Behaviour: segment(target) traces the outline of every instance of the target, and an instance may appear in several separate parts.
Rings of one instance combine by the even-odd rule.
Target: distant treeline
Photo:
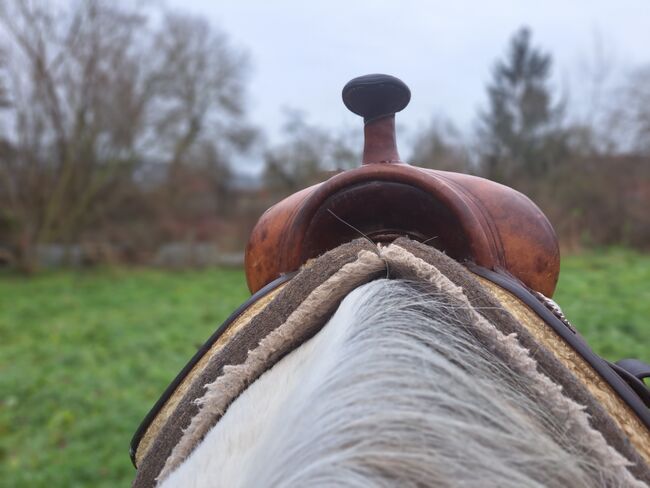
[[[62,2],[8,0],[0,4],[0,262],[28,271],[38,267],[38,250],[49,245],[91,250],[87,261],[151,262],[165,243],[211,243],[226,252],[241,250],[251,228],[262,211],[280,198],[323,179],[330,173],[359,165],[361,146],[359,134],[331,131],[309,124],[298,113],[288,116],[283,144],[266,146],[261,129],[251,125],[246,114],[247,54],[233,47],[226,35],[201,18],[162,11],[151,4],[86,0]],[[533,44],[530,31],[524,28],[515,33],[504,55],[496,61],[486,91],[487,99],[471,133],[462,133],[445,119],[432,113],[432,125],[417,135],[413,153],[407,160],[421,166],[479,174],[519,189],[535,200],[552,220],[563,243],[574,247],[617,244],[649,248],[650,238],[650,66],[636,68],[613,88],[604,83],[607,65],[588,84],[593,95],[592,111],[579,117],[569,112],[568,95],[559,96],[551,85],[552,56]],[[258,181],[242,181],[233,170],[233,161],[254,153],[264,157],[264,169]]]

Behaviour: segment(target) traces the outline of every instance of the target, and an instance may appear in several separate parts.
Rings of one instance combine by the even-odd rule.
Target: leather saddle
[[[375,242],[389,242],[401,236],[428,243],[460,262],[469,262],[514,276],[530,287],[548,296],[552,295],[558,279],[560,259],[557,238],[551,225],[539,208],[524,195],[510,188],[482,178],[463,174],[419,168],[402,162],[397,151],[395,133],[395,113],[405,108],[410,99],[410,90],[400,79],[385,75],[367,75],[352,80],[343,88],[343,101],[351,111],[364,117],[365,141],[362,166],[342,173],[293,195],[275,205],[262,216],[252,232],[246,252],[246,275],[251,292],[255,292],[283,273],[294,271],[309,259],[363,234]]]
[[[558,280],[560,260],[558,242],[552,226],[542,212],[530,199],[513,189],[475,176],[420,168],[402,162],[397,151],[395,133],[395,114],[405,108],[410,100],[410,90],[400,79],[386,75],[368,75],[351,80],[343,89],[343,101],[350,110],[363,117],[365,137],[362,166],[336,175],[324,182],[305,189],[283,200],[265,212],[251,233],[245,256],[246,277],[252,297],[231,315],[182,370],[142,422],[132,441],[131,458],[140,467],[165,422],[169,423],[179,395],[187,393],[187,384],[201,372],[215,346],[230,340],[229,332],[237,322],[249,322],[265,308],[308,262],[362,236],[373,244],[386,244],[405,238],[435,248],[460,263],[498,296],[515,299],[514,308],[521,306],[527,309],[573,353],[592,377],[604,382],[626,412],[634,418],[634,425],[644,430],[640,438],[650,438],[650,394],[643,381],[650,373],[650,366],[632,359],[610,364],[596,355],[567,320],[551,299]]]
[[[513,189],[487,179],[464,174],[420,168],[402,162],[397,150],[395,128],[395,114],[407,107],[411,95],[408,86],[398,78],[382,74],[370,74],[353,79],[344,86],[341,96],[347,108],[364,119],[364,145],[362,166],[336,175],[325,181],[298,192],[279,202],[264,213],[251,233],[245,256],[246,277],[250,291],[255,293],[279,277],[298,270],[305,262],[356,238],[363,236],[375,242],[388,243],[405,236],[437,248],[478,274],[509,289],[523,301],[551,320],[548,311],[566,325],[557,329],[561,333],[570,330],[565,339],[583,356],[595,356],[551,300],[559,277],[560,265],[559,245],[554,229],[544,214],[528,197]],[[627,401],[637,404],[639,413],[649,422],[650,394],[642,380],[650,376],[650,366],[637,360],[628,359],[598,367],[610,382],[619,383],[622,378],[627,385],[618,391]],[[602,360],[594,358],[594,363],[601,364]]]

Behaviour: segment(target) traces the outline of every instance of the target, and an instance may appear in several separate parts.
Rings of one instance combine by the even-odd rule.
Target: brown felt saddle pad
[[[468,302],[505,335],[516,333],[519,342],[537,363],[538,370],[558,384],[567,397],[585,407],[592,427],[600,432],[610,446],[630,461],[630,471],[638,478],[650,483],[650,438],[648,410],[625,382],[612,371],[608,364],[594,354],[574,330],[525,287],[507,276],[473,266],[465,267],[431,247],[402,238],[395,241],[387,254],[367,240],[358,240],[341,246],[308,263],[296,275],[284,277],[261,290],[231,316],[206,343],[170,386],[139,428],[132,445],[132,455],[138,470],[133,486],[154,486],[163,470],[183,460],[208,429],[218,422],[221,414],[203,415],[196,401],[206,396],[206,387],[235,368],[251,361],[250,354],[272,339],[273,333],[293,320],[303,309],[309,311],[309,318],[297,332],[270,346],[254,368],[245,369],[247,376],[229,391],[222,392],[223,410],[253,381],[287,354],[318,332],[329,319],[342,299],[356,287],[378,278],[420,280],[424,278],[417,266],[430,265],[451,281],[467,298]],[[196,428],[197,419],[201,419],[202,427]]]

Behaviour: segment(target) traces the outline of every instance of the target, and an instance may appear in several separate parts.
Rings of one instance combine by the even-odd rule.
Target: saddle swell
[[[368,165],[336,175],[325,182],[302,191],[280,202],[265,213],[253,230],[246,252],[246,273],[250,291],[254,292],[284,273],[297,270],[304,262],[355,238],[365,235],[375,242],[389,242],[401,236],[426,243],[445,252],[459,262],[472,262],[483,267],[513,275],[528,286],[548,296],[552,296],[559,276],[559,248],[554,230],[540,209],[521,193],[497,183],[473,176],[419,168],[400,163],[380,163]]]
[[[532,201],[517,191],[486,179],[463,174],[419,168],[403,163],[398,154],[395,135],[395,112],[405,108],[411,93],[403,82],[388,75],[368,75],[350,81],[343,89],[343,100],[348,108],[364,118],[364,148],[362,166],[339,174],[326,181],[303,190],[276,204],[263,215],[253,230],[245,254],[246,275],[250,291],[255,292],[284,273],[296,271],[305,262],[353,239],[364,236],[375,242],[391,242],[402,235],[425,243],[445,252],[459,262],[468,262],[515,277],[531,288],[551,297],[559,276],[559,248],[555,232],[546,217]]]

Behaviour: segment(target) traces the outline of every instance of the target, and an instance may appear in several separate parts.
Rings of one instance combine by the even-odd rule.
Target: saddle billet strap
[[[231,324],[256,302],[291,279],[297,272],[291,272],[283,275],[265,286],[249,298],[233,312],[197,351],[169,385],[141,422],[133,436],[130,443],[129,455],[133,464],[137,469],[136,458],[136,453],[143,437],[153,421],[176,390],[190,372],[205,355]]]
[[[650,364],[648,364],[636,359],[623,359],[616,362],[615,366],[621,368],[636,378],[641,381],[646,378],[650,378]]]
[[[642,380],[645,376],[640,376],[636,370],[631,370],[622,366],[620,360],[616,363],[607,362],[609,365],[622,379],[626,381],[631,388],[637,393],[647,407],[650,408],[650,390]],[[639,361],[639,363],[643,364],[647,367],[649,366]],[[638,361],[636,360],[623,360],[626,361]]]
[[[543,320],[595,370],[627,404],[643,423],[650,430],[650,410],[640,395],[618,373],[608,362],[601,358],[592,351],[582,337],[575,331],[570,328],[557,317],[518,280],[505,274],[483,268],[471,263],[465,263],[467,268],[474,273],[490,281],[511,293],[530,308]]]

